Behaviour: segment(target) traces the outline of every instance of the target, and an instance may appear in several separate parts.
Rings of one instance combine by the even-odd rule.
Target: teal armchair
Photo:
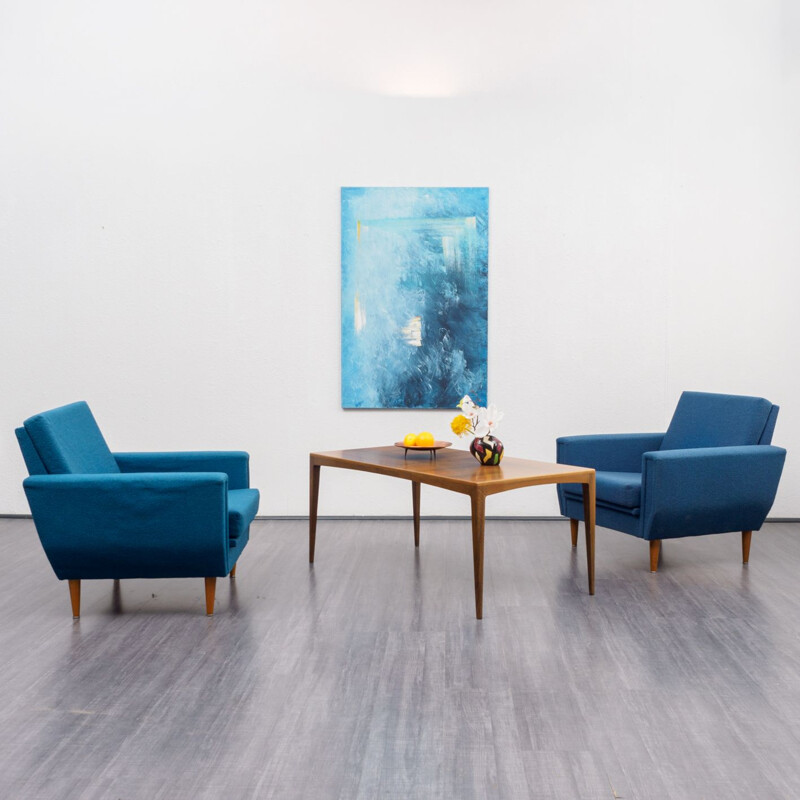
[[[206,613],[212,615],[217,577],[235,574],[236,564],[249,538],[249,527],[258,510],[259,491],[249,487],[249,455],[244,452],[111,453],[87,403],[79,402],[34,415],[15,431],[30,475],[23,484],[40,540],[57,578],[68,581],[74,618],[79,617],[81,580],[109,579],[202,577],[205,581]]]
[[[771,445],[779,408],[763,398],[698,392],[683,392],[666,433],[616,434],[560,437],[557,441],[557,463],[596,468],[596,524],[649,541],[651,572],[657,571],[661,540],[706,534],[742,531],[743,563],[748,563],[752,532],[760,529],[774,501],[787,451]],[[570,519],[573,545],[577,544],[578,522],[584,518],[581,487],[569,484],[557,487],[561,513]]]

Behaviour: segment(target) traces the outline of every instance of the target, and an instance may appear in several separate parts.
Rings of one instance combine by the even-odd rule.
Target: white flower
[[[481,438],[487,435],[490,431],[490,430],[483,416],[478,416],[476,420],[473,424],[473,428],[475,436]],[[484,409],[478,409],[478,412],[486,410]]]
[[[479,410],[468,395],[465,395],[458,404],[458,408],[460,408],[463,415],[464,416],[471,421],[474,421],[479,412]]]
[[[458,407],[461,411],[461,415],[469,421],[471,427],[466,429],[470,431],[477,437],[483,438],[494,431],[503,417],[503,412],[499,411],[494,404],[490,404],[488,408],[476,406],[469,396],[465,395],[458,403]]]
[[[497,427],[504,415],[502,411],[499,411],[494,404],[490,404],[487,409],[482,409],[485,413],[485,420],[489,433],[492,433]]]

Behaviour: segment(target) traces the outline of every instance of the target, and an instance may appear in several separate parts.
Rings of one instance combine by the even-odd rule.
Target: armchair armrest
[[[629,433],[571,436],[557,438],[557,463],[588,467],[603,471],[622,472],[639,472],[642,467],[642,457],[645,452],[658,450],[665,433]]]
[[[642,463],[642,497],[643,537],[650,540],[740,530],[759,530],[774,501],[786,454],[783,448],[765,445],[683,449],[645,453]]]
[[[242,451],[191,451],[187,452],[125,452],[113,454],[122,473],[149,472],[223,472],[228,475],[228,489],[240,489],[249,488],[249,453]]]
[[[171,473],[37,475],[27,478],[23,484],[43,547],[59,579],[101,578],[209,577],[226,575],[229,570],[228,560],[227,477],[224,473]]]

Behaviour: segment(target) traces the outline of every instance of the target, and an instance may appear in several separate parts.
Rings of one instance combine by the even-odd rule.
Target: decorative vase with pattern
[[[503,443],[498,439],[490,434],[483,437],[477,437],[471,442],[470,451],[482,466],[494,466],[499,464],[503,457],[504,447]]]

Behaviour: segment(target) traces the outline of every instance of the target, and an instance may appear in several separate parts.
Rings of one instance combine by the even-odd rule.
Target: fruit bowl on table
[[[434,451],[446,448],[452,446],[452,442],[446,441],[436,441],[431,445],[406,445],[403,441],[393,443],[397,446],[408,451]]]

